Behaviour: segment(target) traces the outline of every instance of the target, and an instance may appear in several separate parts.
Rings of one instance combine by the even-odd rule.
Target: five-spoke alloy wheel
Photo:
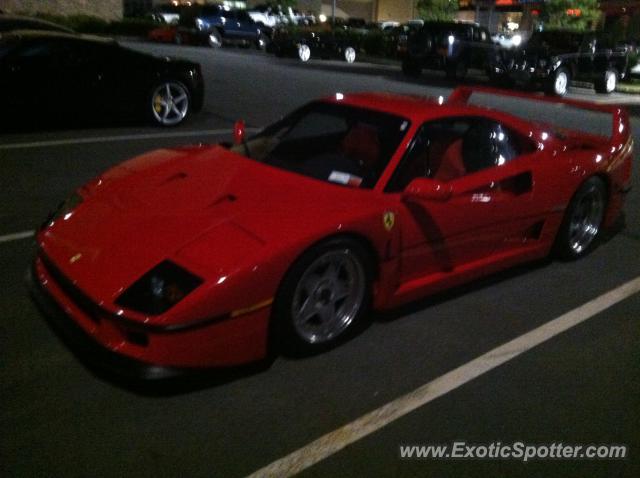
[[[151,97],[151,107],[152,119],[158,124],[164,126],[174,126],[182,122],[188,116],[190,109],[190,95],[187,87],[177,81],[168,80],[160,83],[154,88]]]
[[[277,323],[280,346],[283,351],[298,354],[313,353],[331,347],[347,336],[369,309],[371,298],[371,261],[368,253],[358,242],[348,239],[334,239],[313,247],[298,260],[287,274],[281,286],[274,310],[274,319]]]
[[[586,254],[594,247],[597,237],[601,231],[606,209],[606,184],[598,177],[592,177],[583,183],[573,197],[566,211],[565,216],[556,240],[556,251],[562,257],[568,259],[576,259]]]

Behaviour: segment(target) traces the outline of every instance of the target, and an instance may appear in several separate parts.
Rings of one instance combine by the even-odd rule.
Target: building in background
[[[106,20],[112,20],[121,19],[123,15],[123,0],[0,0],[0,9],[6,13],[21,13],[28,14],[43,13],[61,15],[72,15],[79,14],[90,15],[100,17]]]
[[[44,13],[66,15],[83,14],[97,16],[107,20],[119,19],[123,16],[141,16],[149,12],[156,6],[169,3],[188,4],[222,3],[234,8],[251,8],[257,5],[266,3],[270,0],[0,0],[0,10],[9,13]],[[513,30],[531,30],[538,24],[537,20],[545,0],[459,0],[460,9],[456,18],[461,21],[477,22],[493,32]],[[337,17],[344,18],[352,17],[361,18],[368,22],[393,20],[403,22],[416,18],[415,0],[335,0],[335,13]],[[640,0],[606,0],[599,3],[606,19],[605,25],[621,22],[628,24],[631,18],[640,16]],[[296,9],[304,13],[321,14],[330,17],[333,10],[334,0],[298,0]]]

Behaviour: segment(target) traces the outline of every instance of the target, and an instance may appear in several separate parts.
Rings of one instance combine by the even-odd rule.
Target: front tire
[[[154,124],[165,127],[176,126],[184,121],[190,113],[191,103],[191,96],[188,88],[181,81],[167,79],[156,84],[152,90],[149,101],[150,118]]]
[[[349,337],[368,313],[371,303],[372,261],[369,254],[359,242],[346,238],[329,240],[311,248],[297,260],[286,275],[277,293],[273,316],[278,344],[281,351],[289,355],[309,355],[329,349]]]
[[[560,67],[552,74],[547,85],[545,92],[550,95],[564,97],[568,91],[569,84],[571,79],[570,74],[567,68]]]
[[[575,260],[588,254],[597,244],[597,240],[601,232],[606,209],[607,190],[606,185],[602,179],[594,176],[585,181],[578,189],[571,200],[566,212],[555,242],[555,252],[561,258],[567,260]]]

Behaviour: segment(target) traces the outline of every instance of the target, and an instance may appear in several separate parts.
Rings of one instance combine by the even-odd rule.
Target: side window
[[[488,120],[480,120],[473,123],[464,137],[462,147],[462,158],[464,165],[466,174],[470,174],[485,169],[495,166],[500,166],[511,160],[520,154],[511,137],[511,133],[505,127],[498,123]]]
[[[392,178],[387,188],[388,192],[400,192],[414,179],[420,177],[430,178],[446,182],[489,168],[503,165],[520,155],[534,150],[533,146],[499,123],[485,118],[473,117],[461,117],[429,122],[424,124],[417,133],[411,146]]]
[[[246,11],[238,11],[237,13],[237,17],[238,21],[247,22],[249,22],[251,19],[249,15]]]

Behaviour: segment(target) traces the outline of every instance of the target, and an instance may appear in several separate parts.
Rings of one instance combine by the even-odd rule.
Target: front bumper
[[[548,68],[547,68],[516,65],[506,70],[510,79],[519,84],[528,85],[528,84],[535,85],[539,85],[544,83],[551,79],[552,71]]]
[[[229,367],[257,361],[266,357],[270,306],[240,316],[184,330],[163,330],[157,327],[133,326],[115,316],[93,314],[86,304],[76,296],[72,296],[56,274],[47,267],[39,256],[34,262],[29,274],[29,284],[32,297],[51,325],[69,346],[91,365],[121,376],[140,379],[162,379],[201,371],[214,367]]]

